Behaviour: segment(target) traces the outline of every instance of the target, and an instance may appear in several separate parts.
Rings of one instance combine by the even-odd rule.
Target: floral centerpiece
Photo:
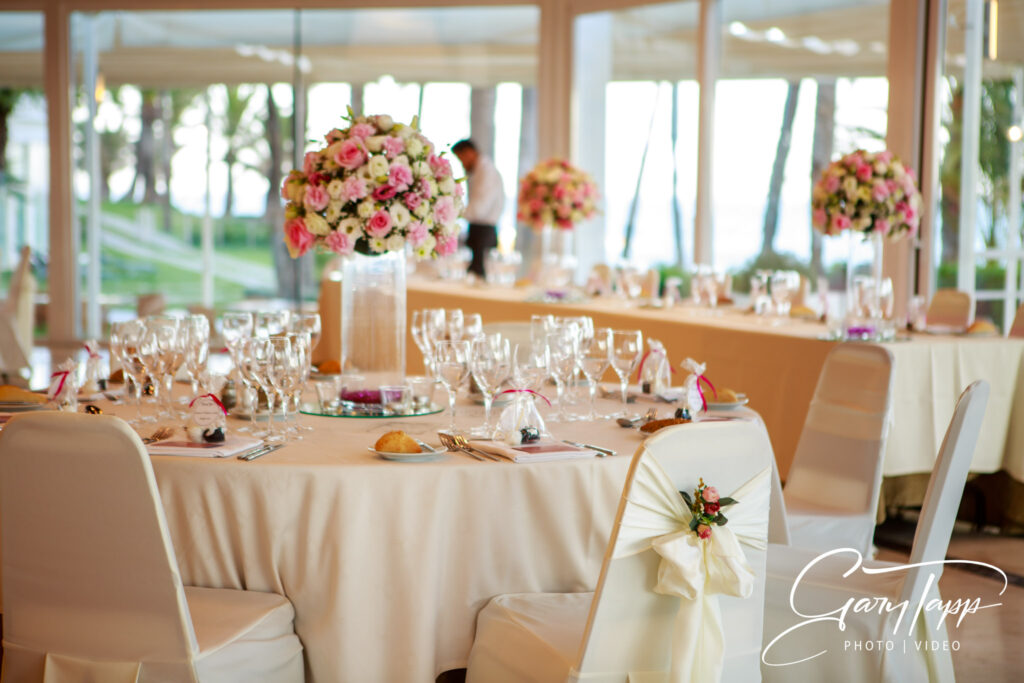
[[[591,217],[596,211],[597,187],[591,176],[564,160],[550,159],[539,163],[520,181],[517,218],[539,231],[546,226],[553,226],[563,230],[571,230],[576,224]]]
[[[734,505],[740,502],[730,497],[721,497],[715,487],[707,486],[701,477],[692,497],[685,492],[679,492],[692,514],[689,526],[691,531],[695,533],[702,539],[708,539],[712,534],[712,526],[724,526],[729,521],[722,512],[722,508]]]
[[[904,166],[892,152],[887,150],[875,153],[857,150],[830,164],[814,186],[812,194],[812,223],[815,229],[827,235],[837,235],[847,230],[868,234],[875,233],[893,240],[914,234],[919,226],[922,199],[916,187],[914,172]]]
[[[285,210],[284,238],[292,256],[299,257],[316,245],[342,255],[355,252],[371,255],[402,251],[408,242],[417,258],[454,253],[457,247],[458,220],[463,210],[463,186],[453,176],[450,163],[418,129],[417,119],[408,125],[397,123],[388,115],[355,116],[350,109],[347,128],[330,130],[325,136],[326,146],[305,155],[302,169],[291,170],[282,187],[282,197],[288,201]]]

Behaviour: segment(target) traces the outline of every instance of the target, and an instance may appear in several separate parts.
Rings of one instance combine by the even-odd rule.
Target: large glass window
[[[745,289],[750,279],[745,276],[756,268],[794,268],[813,278],[825,274],[842,279],[843,246],[823,239],[811,229],[809,205],[813,181],[832,159],[859,148],[875,151],[885,147],[888,82],[886,78],[889,2],[874,0],[835,4],[809,1],[779,5],[752,0],[724,0],[721,70],[716,90],[713,187],[714,265],[741,275],[733,279],[738,289]]]
[[[1024,293],[1021,281],[1022,264],[1022,206],[1021,191],[1024,145],[1021,141],[1024,122],[1024,55],[1020,38],[1024,30],[1024,0],[950,0],[946,23],[946,51],[939,98],[941,128],[939,132],[940,164],[935,249],[938,287],[953,287],[972,292],[977,300],[976,316],[990,318],[1003,329],[1008,329]]]
[[[13,271],[17,267],[23,246],[31,247],[34,274],[37,280],[37,291],[46,292],[48,252],[48,212],[49,156],[47,110],[43,79],[43,14],[35,12],[0,12],[0,293],[0,298],[7,297]]]

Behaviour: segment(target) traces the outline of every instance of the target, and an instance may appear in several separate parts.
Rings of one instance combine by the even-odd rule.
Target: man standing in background
[[[472,251],[472,260],[468,269],[483,279],[485,258],[488,250],[498,245],[496,226],[503,210],[505,198],[502,180],[493,162],[488,156],[480,154],[474,142],[468,138],[456,143],[452,148],[453,153],[457,156],[468,174],[468,200],[464,215],[469,225],[469,229],[466,244]]]

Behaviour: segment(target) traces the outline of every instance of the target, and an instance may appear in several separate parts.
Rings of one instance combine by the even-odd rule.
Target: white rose
[[[458,223],[453,223],[448,225],[442,225],[440,229],[441,235],[448,237],[454,236],[458,231]]]
[[[373,201],[368,199],[360,203],[357,209],[357,213],[360,218],[369,219],[375,212],[375,207]]]
[[[367,148],[371,152],[381,152],[383,145],[383,139],[388,136],[380,135],[375,135],[377,136],[372,136],[366,139],[365,143]]]
[[[847,198],[851,200],[856,199],[858,188],[858,183],[855,177],[851,176],[847,176],[842,183],[842,189]]]
[[[416,137],[412,137],[406,140],[406,150],[408,154],[415,158],[420,157],[424,149],[423,143]]]
[[[309,212],[305,215],[305,223],[307,228],[312,234],[322,236],[326,235],[330,232],[330,228],[326,219],[318,214]]]
[[[418,218],[423,219],[431,211],[431,207],[429,203],[425,201],[423,201],[413,210],[413,214]]]
[[[326,189],[330,197],[335,200],[339,199],[344,185],[340,179],[335,178],[329,182]]]
[[[305,196],[305,184],[298,182],[290,182],[286,185],[288,192],[288,198],[292,201],[298,204],[302,204]]]
[[[335,200],[331,200],[328,205],[325,212],[325,218],[330,223],[335,225],[341,216],[343,206],[342,202]]]
[[[428,163],[424,161],[416,161],[411,167],[415,178],[429,177],[432,174]]]
[[[386,158],[382,155],[377,155],[370,158],[368,165],[371,176],[375,178],[386,177],[388,174],[389,168],[389,164]]]
[[[356,170],[356,175],[365,181],[370,182],[375,180],[375,179],[370,170],[369,164],[363,164],[360,168]]]
[[[358,237],[362,232],[362,221],[357,218],[350,217],[342,220],[337,229],[353,237]]]
[[[391,165],[400,165],[410,167],[410,161],[408,155],[402,154],[397,156],[391,161]]]
[[[384,240],[380,238],[372,238],[368,241],[370,250],[376,253],[383,253],[386,249],[386,244]]]
[[[405,245],[405,239],[400,235],[394,234],[388,238],[386,242],[387,250],[395,252],[403,250]]]
[[[415,129],[410,126],[403,124],[395,124],[394,128],[394,132],[397,132],[398,137],[399,137],[406,141],[413,137],[415,133]]]
[[[450,176],[443,179],[438,183],[438,187],[441,193],[447,195],[454,194],[456,185],[455,180]]]
[[[437,181],[432,178],[428,178],[428,182],[431,190],[431,196],[436,196],[438,193],[438,185]]]
[[[396,227],[403,230],[411,221],[412,216],[406,207],[399,203],[395,203],[389,208],[389,212]]]
[[[373,117],[376,125],[381,131],[386,132],[390,130],[395,125],[391,116],[387,115],[378,115]]]

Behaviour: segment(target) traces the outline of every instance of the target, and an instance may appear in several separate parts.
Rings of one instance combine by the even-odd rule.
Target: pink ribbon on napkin
[[[189,406],[191,408],[197,399],[202,398],[211,398],[219,408],[220,408],[224,415],[227,415],[228,413],[227,409],[218,397],[211,393],[200,395],[190,401]]]
[[[61,395],[70,372],[69,369],[52,373],[51,380],[60,377],[59,383],[57,386],[56,390],[52,391],[49,396],[50,400],[55,399]],[[51,383],[51,389],[52,387],[52,381]]]
[[[708,385],[714,394],[714,397],[717,398],[717,391],[711,382],[702,374],[697,377],[697,388],[702,401],[702,408],[706,413],[707,409],[707,402],[705,398],[704,392],[700,385],[702,381]]]
[[[533,395],[538,396],[544,400],[549,407],[551,406],[550,401],[542,394],[533,390],[527,389],[510,389],[499,392],[499,396],[504,394],[511,393],[528,393]]]

